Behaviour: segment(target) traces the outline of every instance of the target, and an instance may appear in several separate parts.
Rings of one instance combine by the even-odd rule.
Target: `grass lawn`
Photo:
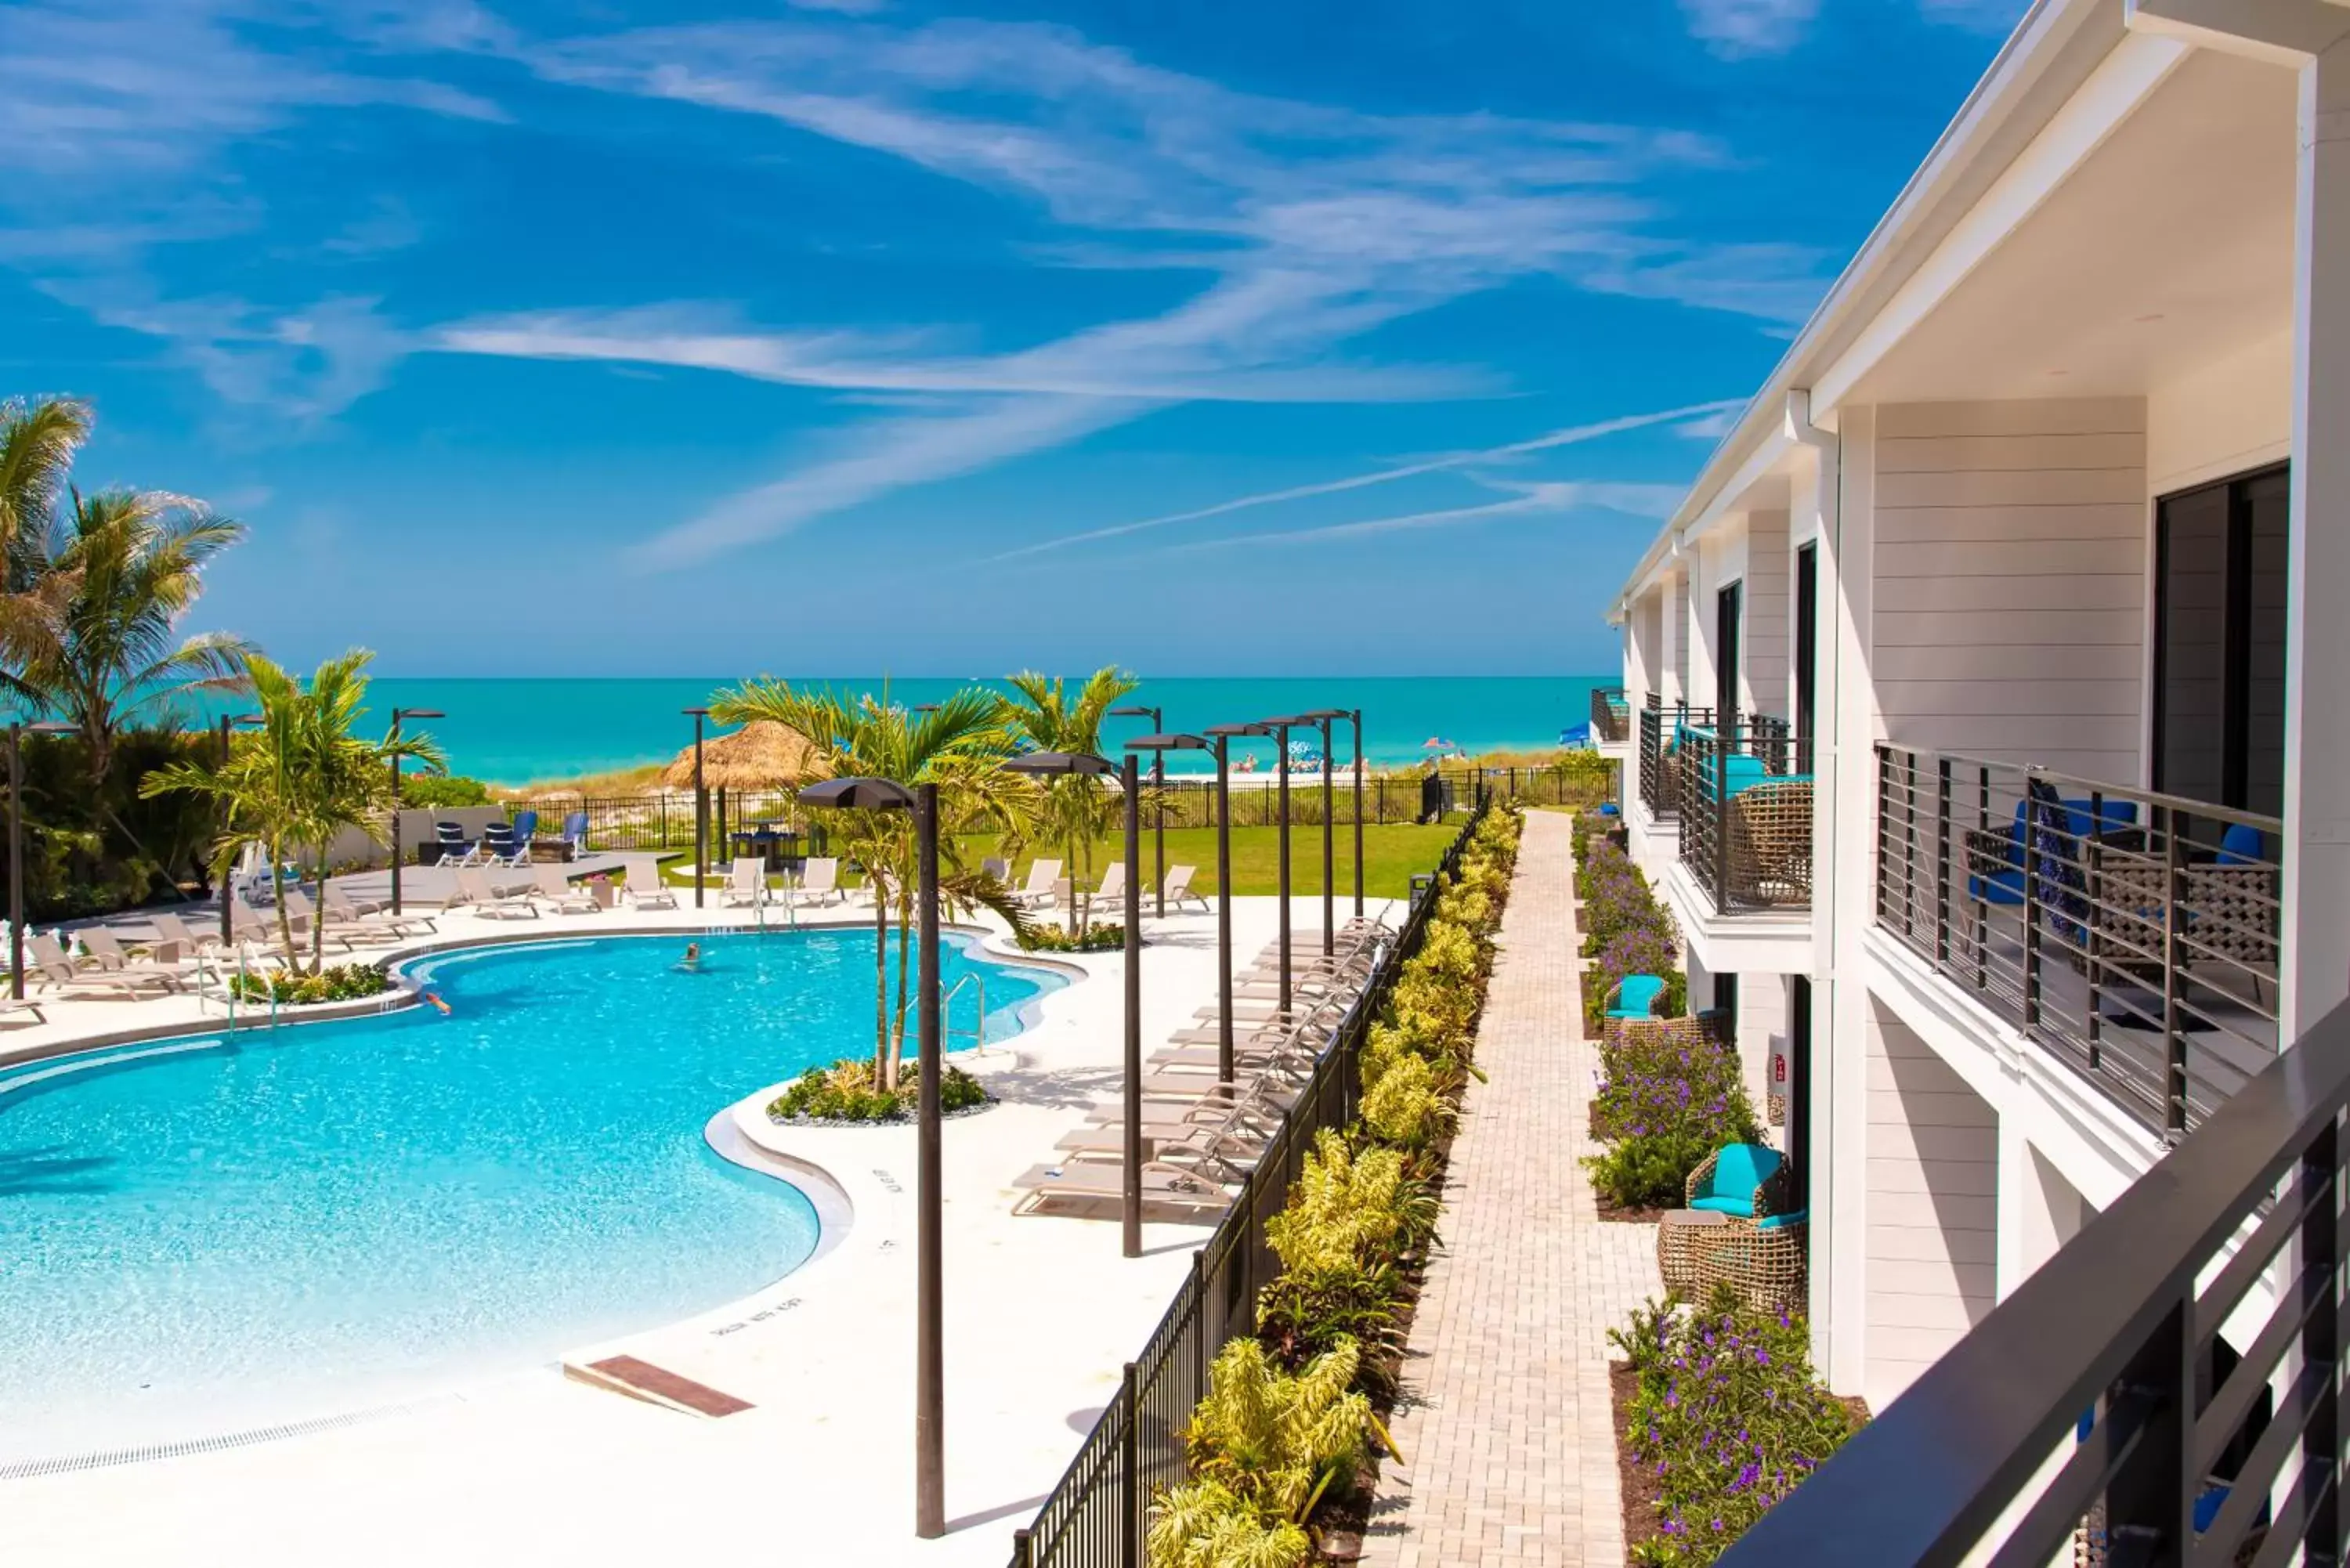
[[[1439,825],[1372,825],[1364,828],[1365,886],[1368,897],[1407,896],[1411,875],[1432,869],[1459,830],[1460,818]],[[1236,827],[1232,830],[1232,854],[1236,896],[1271,896],[1278,893],[1278,829],[1270,827]],[[1216,831],[1211,827],[1170,827],[1166,833],[1167,865],[1194,865],[1193,889],[1207,895],[1216,894]],[[1321,892],[1321,830],[1319,826],[1292,828],[1292,891],[1298,898]],[[1333,845],[1336,890],[1341,897],[1352,894],[1352,828],[1341,824]],[[1097,885],[1103,870],[1122,854],[1122,840],[1102,840],[1095,846],[1093,882]],[[972,864],[997,852],[993,836],[971,836],[963,841],[963,856]],[[1155,885],[1152,836],[1146,824],[1140,846],[1145,887]],[[1014,883],[1024,879],[1029,861],[1037,855],[1059,858],[1057,846],[1034,846],[1014,867]],[[666,867],[671,880],[690,885],[691,863],[671,859]],[[842,881],[852,884],[859,879],[844,870]]]

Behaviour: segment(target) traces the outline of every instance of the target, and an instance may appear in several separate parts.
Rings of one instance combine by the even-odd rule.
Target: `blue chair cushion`
[[[1756,1189],[1777,1170],[1783,1159],[1778,1151],[1763,1146],[1736,1144],[1723,1147],[1717,1154],[1715,1168],[1707,1188],[1692,1202],[1690,1207],[1733,1214],[1752,1215]]]
[[[1620,983],[1616,1003],[1607,1010],[1606,1016],[1611,1018],[1645,1019],[1653,1015],[1657,1002],[1666,989],[1666,981],[1659,977],[1642,974],[1627,975]]]
[[[2261,832],[2248,825],[2230,824],[2224,830],[2217,860],[2220,865],[2245,865],[2261,863],[2264,857],[2263,837]]]
[[[1765,781],[1769,776],[1762,759],[1742,754],[1726,757],[1721,763],[1724,798],[1731,797]]]
[[[1765,1216],[1756,1222],[1757,1231],[1778,1230],[1807,1222],[1808,1211],[1806,1208],[1785,1214]]]

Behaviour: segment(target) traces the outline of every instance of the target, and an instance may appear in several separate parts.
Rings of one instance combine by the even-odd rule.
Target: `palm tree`
[[[1101,753],[1101,723],[1111,707],[1139,686],[1135,678],[1113,666],[1105,666],[1088,678],[1072,701],[1062,680],[1025,670],[1009,678],[1016,697],[1004,702],[1004,722],[1027,749],[1074,753]],[[1094,885],[1094,845],[1116,828],[1123,804],[1097,775],[1073,774],[1055,778],[1046,788],[1036,818],[1039,836],[1062,845],[1074,892],[1068,907],[1072,935],[1077,931],[1079,897],[1086,900],[1085,919],[1090,920],[1090,894],[1075,892]]]
[[[967,688],[925,713],[916,714],[869,695],[853,699],[826,689],[795,690],[784,681],[761,677],[712,697],[712,716],[725,723],[775,721],[808,738],[827,758],[833,776],[882,777],[910,788],[924,782],[940,785],[941,893],[950,907],[986,908],[1002,915],[1021,933],[1029,922],[1000,880],[968,868],[961,854],[962,835],[989,830],[1015,834],[1034,790],[1025,781],[1001,769],[1011,743],[1001,722],[1001,700],[989,691]],[[902,1054],[908,982],[907,960],[918,870],[916,826],[903,811],[843,810],[831,815],[831,833],[866,871],[874,893],[876,987],[875,1083],[895,1090]],[[899,961],[896,1005],[892,1007],[887,974],[891,913],[897,917]]]
[[[45,528],[67,483],[74,454],[88,438],[92,421],[88,405],[70,399],[50,399],[29,404],[21,400],[0,400],[0,552],[8,549],[16,539]]]
[[[323,877],[325,848],[343,829],[358,826],[373,836],[380,829],[383,811],[396,807],[387,766],[394,748],[433,767],[445,764],[428,736],[411,732],[374,742],[351,733],[365,703],[369,651],[354,650],[319,666],[308,683],[255,652],[244,655],[241,671],[249,681],[261,721],[259,728],[234,736],[226,763],[203,766],[183,762],[152,772],[140,784],[143,797],[177,790],[205,795],[222,805],[228,825],[213,853],[216,874],[224,877],[246,842],[260,842],[269,860],[281,939],[290,965],[300,963],[286,908],[282,868],[289,850],[313,848]],[[313,920],[311,973],[324,969],[323,920]]]
[[[179,639],[177,627],[202,590],[203,571],[216,555],[244,536],[243,526],[189,499],[158,492],[109,490],[86,497],[68,488],[67,504],[25,519],[7,546],[8,592],[0,595],[0,658],[8,668],[4,679],[26,703],[75,723],[85,742],[93,790],[105,783],[118,736],[132,721],[197,691],[243,689],[250,645],[232,634],[213,632]]]

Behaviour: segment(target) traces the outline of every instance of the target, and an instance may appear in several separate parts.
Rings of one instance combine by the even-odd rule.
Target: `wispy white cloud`
[[[1554,515],[1594,508],[1645,517],[1667,516],[1684,493],[1681,486],[1594,481],[1553,481],[1517,483],[1484,478],[1479,483],[1511,493],[1505,500],[1297,529],[1244,534],[1170,546],[1172,551],[1209,550],[1237,545],[1328,543],[1406,532],[1454,527],[1516,515]]]
[[[1742,405],[1733,402],[1722,405],[1714,411],[1675,426],[1675,433],[1694,441],[1716,441],[1727,435],[1737,421]]]
[[[1799,43],[1817,14],[1818,0],[1679,0],[1683,15],[1690,34],[1720,58],[1733,59],[1787,53]]]
[[[1018,455],[1060,445],[1143,412],[1118,400],[1087,397],[1024,396],[981,400],[956,411],[918,414],[868,423],[845,433],[833,452],[775,482],[732,495],[677,527],[663,531],[630,550],[631,564],[656,571],[691,566],[720,554],[770,539],[818,517],[831,514],[904,488],[967,474]]]
[[[990,562],[1001,562],[1222,516],[1244,510],[1344,493],[1434,473],[1502,462],[1630,431],[1699,416],[1722,416],[1740,406],[1735,401],[1715,401],[1566,427],[1518,441],[1476,451],[1447,454],[1339,479],[1253,493],[1178,513],[1057,536],[987,557]]]

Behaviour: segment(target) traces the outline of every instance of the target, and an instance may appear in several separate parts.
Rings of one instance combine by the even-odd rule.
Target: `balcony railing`
[[[1617,686],[1595,688],[1591,693],[1590,712],[1590,732],[1596,742],[1606,744],[1621,743],[1629,732],[1630,716],[1625,688]]]
[[[2345,1447],[2338,1381],[2344,1329],[2341,1117],[2350,1103],[2350,1008],[2323,1019],[2110,1205],[1718,1561],[1722,1568],[1918,1568],[1970,1562],[2006,1568],[2043,1568],[2054,1562],[2145,1565],[2343,1564],[2346,1530],[2339,1488]]]
[[[2275,819],[2018,765],[1878,746],[1877,923],[2158,1132],[2174,1138],[2199,1124],[2277,1056],[2281,823]]]
[[[1731,726],[1689,725],[1675,753],[1680,771],[1678,786],[1680,860],[1720,913],[1808,907],[1811,899],[1813,785],[1809,739],[1793,736],[1785,721],[1755,714]]]
[[[1679,805],[1681,766],[1678,756],[1687,728],[1711,724],[1714,716],[1711,708],[1694,708],[1684,705],[1663,706],[1653,692],[1639,715],[1639,788],[1641,799],[1654,818],[1674,816]]]

